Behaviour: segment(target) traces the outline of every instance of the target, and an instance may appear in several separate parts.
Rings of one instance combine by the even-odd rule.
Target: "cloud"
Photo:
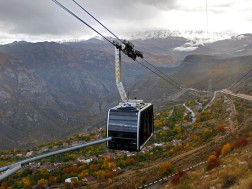
[[[73,21],[71,17],[67,16],[50,1],[30,0],[21,0],[23,1],[15,0],[10,0],[6,1],[4,0],[0,0],[0,15],[1,31],[4,31],[16,34],[28,34],[35,35],[48,34],[53,35],[57,34],[58,35],[65,34],[73,30],[80,28],[79,24]]]
[[[60,35],[72,33],[81,33],[81,24],[65,12],[50,0],[45,1],[37,0],[0,0],[0,22],[2,31],[23,34],[28,34],[39,35],[43,34]],[[158,9],[163,9],[173,7],[175,0],[170,1],[162,0],[157,1],[145,0],[132,1],[116,0],[108,0],[99,2],[99,6],[97,6],[97,1],[79,1],[78,2],[89,10],[101,20],[108,22],[108,20],[115,20],[125,22],[132,20],[146,20],[158,14]],[[67,0],[58,0],[60,2],[68,7],[84,19],[94,23],[94,22],[71,1]]]
[[[79,3],[115,33],[118,34],[125,32],[135,32],[141,30],[166,29],[185,29],[189,30],[198,29],[204,29],[205,25],[205,18],[206,2],[201,0],[194,0],[193,1],[184,0],[108,0],[104,1],[100,0],[75,0]],[[84,36],[90,36],[96,34],[50,0],[0,0],[0,38],[17,38],[18,41],[20,37],[27,39],[27,38],[38,39],[70,38],[80,38]],[[239,28],[239,23],[243,22],[243,29],[246,25],[246,21],[251,20],[251,12],[252,4],[251,0],[242,0],[238,1],[234,0],[210,0],[208,4],[210,29],[225,30],[225,27],[230,30]],[[109,34],[84,12],[70,0],[58,0],[88,23],[106,35]],[[236,21],[230,25],[223,21],[228,19]]]

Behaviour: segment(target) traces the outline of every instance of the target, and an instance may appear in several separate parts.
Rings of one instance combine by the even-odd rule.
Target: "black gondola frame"
[[[144,146],[150,139],[153,135],[154,129],[154,124],[153,109],[153,105],[150,103],[145,103],[141,105],[141,107],[140,109],[139,107],[132,110],[138,111],[137,112],[137,146],[136,150],[131,150],[132,151],[140,151]],[[140,144],[140,140],[141,118],[142,113],[149,108],[151,108],[152,109],[151,114],[151,131],[150,136],[142,143],[144,144]],[[107,125],[107,137],[111,137],[109,135],[109,129],[111,110],[118,110],[118,109],[122,111],[121,107],[119,106],[117,106],[112,108],[108,110]],[[107,147],[110,148],[109,146],[109,142],[107,142]],[[128,109],[124,109],[125,111],[129,111]],[[112,139],[113,141],[113,136]],[[149,119],[148,121],[150,121]],[[119,130],[118,132],[120,132]],[[121,132],[123,132],[122,130]],[[126,148],[125,150],[127,150]],[[128,150],[130,151],[130,149]]]

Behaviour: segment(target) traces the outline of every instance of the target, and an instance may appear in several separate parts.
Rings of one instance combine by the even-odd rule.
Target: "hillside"
[[[44,188],[48,186],[55,188],[106,188],[110,189],[115,188],[125,189],[136,188],[142,188],[151,185],[162,188],[166,187],[171,188],[194,188],[198,186],[201,188],[213,186],[217,187],[226,186],[245,186],[250,186],[251,182],[250,178],[251,172],[251,123],[252,103],[249,101],[230,96],[219,92],[212,105],[204,111],[200,108],[200,104],[205,104],[207,98],[197,99],[200,101],[189,100],[186,104],[196,113],[196,122],[192,123],[191,113],[182,105],[170,106],[164,111],[155,114],[155,135],[152,140],[148,142],[145,148],[140,153],[135,153],[107,150],[104,145],[93,146],[62,155],[56,156],[31,164],[12,176],[2,182],[2,187],[12,186],[17,188],[24,187]],[[35,155],[41,153],[66,147],[81,142],[89,141],[100,136],[104,137],[106,131],[95,130],[88,133],[80,133],[67,139],[47,144],[31,149],[2,151],[0,161],[1,165],[22,159],[26,156]],[[71,177],[78,177],[78,182],[65,183],[65,179]],[[84,162],[91,159],[90,163]]]
[[[172,69],[167,69],[165,68],[159,69],[173,79],[177,83],[186,88],[194,88],[200,90],[207,91],[209,86],[210,81],[212,85],[212,91],[218,90],[230,87],[238,81],[245,74],[246,74],[251,67],[252,56],[246,56],[231,58],[223,58],[215,56],[199,55],[188,55],[184,60],[180,66]],[[144,88],[146,90],[141,91],[140,94],[147,99],[156,103],[160,107],[162,107],[162,104],[168,105],[175,102],[176,103],[183,102],[187,97],[183,95],[179,98],[170,98],[178,93],[178,89],[175,88],[169,83],[151,73],[150,76],[146,76],[143,80],[132,87],[132,91],[131,95],[137,95],[139,91],[136,89],[140,88]],[[236,91],[240,90],[245,94],[250,94],[250,88],[251,72],[236,85]],[[197,92],[198,94],[194,93],[195,96],[205,95],[205,94]],[[159,96],[158,100],[154,101],[156,96]],[[234,90],[235,86],[232,87]]]
[[[230,86],[230,90],[231,90],[236,93],[241,93],[245,94],[252,95],[252,70],[250,69],[247,73],[241,76],[234,84]]]
[[[12,44],[0,46],[0,52],[3,52],[0,57],[1,63],[0,73],[1,79],[0,89],[1,111],[1,122],[2,120],[0,135],[6,140],[0,145],[0,149],[22,146],[28,146],[43,141],[47,141],[65,136],[80,130],[84,130],[98,123],[104,116],[108,108],[114,105],[119,101],[114,97],[118,97],[114,80],[113,59],[113,48],[94,43],[67,44],[50,43],[46,42],[42,43],[36,43],[18,42]],[[123,69],[127,70],[129,74],[125,76],[126,84],[130,86],[135,81],[135,77],[140,73],[140,68],[131,64],[125,63]]]
[[[90,121],[93,123],[91,116],[107,110],[107,106],[111,103],[113,104],[113,100],[107,101],[106,99],[109,94],[114,94],[115,90],[115,85],[113,82],[114,75],[109,56],[107,61],[104,56],[102,62],[94,60],[97,64],[93,64],[90,68],[89,64],[84,64],[80,62],[76,63],[77,60],[71,59],[70,53],[67,53],[56,44],[25,44],[25,46],[17,47],[17,52],[11,52],[1,55],[1,91],[1,122],[1,134],[5,142],[1,144],[1,149],[20,146],[29,145],[39,142],[42,138],[45,141],[64,136],[75,131],[81,127],[84,129],[90,126]],[[100,77],[95,77],[99,71],[105,75],[100,74]],[[94,56],[99,60],[99,56]],[[95,69],[92,73],[90,69]],[[103,61],[108,62],[105,65]]]
[[[174,79],[175,77],[180,84],[181,82],[183,86],[187,87],[191,86],[199,89],[208,90],[208,83],[210,79],[212,82],[212,89],[217,90],[228,87],[234,83],[251,68],[252,56],[246,56],[231,58],[225,58],[213,56],[199,55],[191,55],[186,57],[180,69],[174,74],[173,73]]]
[[[0,46],[1,58],[0,79],[1,121],[0,134],[3,139],[0,143],[0,149],[27,146],[57,139],[94,127],[104,127],[108,108],[118,103],[119,97],[114,80],[114,48],[107,43],[95,38],[85,41],[60,43],[50,42],[30,43],[23,41]],[[182,37],[173,36],[166,38],[154,38],[142,40],[133,40],[136,48],[143,51],[145,58],[169,75],[176,81],[184,87],[192,87],[203,90],[208,90],[208,80],[212,79],[213,90],[225,88],[236,82],[249,68],[251,56],[228,58],[202,55],[206,49],[202,44],[192,42]],[[178,98],[170,97],[179,92],[175,88],[146,69],[123,56],[123,78],[127,92],[131,98],[136,97],[155,104],[155,110],[161,110],[170,105],[184,102],[185,96]],[[249,46],[249,39],[238,38],[221,42],[224,44],[235,41]],[[191,45],[198,48],[190,51],[180,49],[185,45],[189,47]],[[216,41],[208,52],[211,56],[214,52]],[[248,86],[251,80],[247,80],[243,86]],[[247,87],[241,87],[248,92]]]

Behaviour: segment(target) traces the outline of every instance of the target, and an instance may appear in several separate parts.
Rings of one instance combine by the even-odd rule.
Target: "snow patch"
[[[200,45],[203,46],[204,46],[204,44],[202,40],[197,40],[199,41],[187,41],[184,45],[179,47],[173,48],[173,51],[185,51],[187,52],[196,50]]]
[[[187,52],[196,50],[198,47],[188,47],[180,46],[182,47],[177,47],[172,50],[175,51],[186,51]]]

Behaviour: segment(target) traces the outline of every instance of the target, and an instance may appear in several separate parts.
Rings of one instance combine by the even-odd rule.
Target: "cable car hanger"
[[[140,103],[143,101],[135,100],[129,100],[125,91],[121,78],[121,52],[122,52],[126,55],[134,60],[136,60],[137,57],[141,57],[142,59],[143,55],[142,52],[139,51],[134,49],[134,45],[131,42],[124,40],[122,44],[118,44],[120,43],[116,41],[112,41],[115,46],[115,73],[116,83],[121,99],[122,102],[125,103],[133,103],[135,107],[136,106],[136,102]]]

